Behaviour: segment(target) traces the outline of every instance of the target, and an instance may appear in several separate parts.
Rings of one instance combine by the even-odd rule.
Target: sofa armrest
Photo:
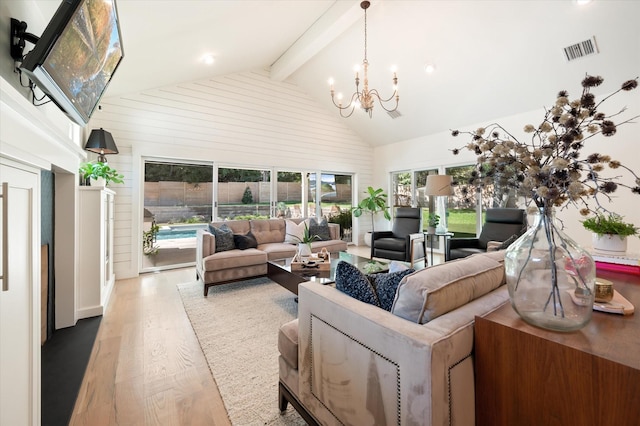
[[[199,229],[196,233],[196,269],[202,278],[204,273],[203,260],[204,258],[211,255],[215,253],[215,236],[207,230],[203,229]]]
[[[322,424],[373,424],[416,424],[433,425],[450,424],[449,415],[455,415],[457,424],[474,424],[473,360],[471,356],[473,345],[473,320],[476,315],[485,315],[486,306],[482,304],[464,313],[452,312],[453,316],[446,314],[425,325],[421,325],[405,320],[377,307],[359,301],[331,287],[310,282],[299,285],[299,343],[300,401]],[[494,292],[467,305],[481,301]],[[502,296],[498,304],[505,302]]]

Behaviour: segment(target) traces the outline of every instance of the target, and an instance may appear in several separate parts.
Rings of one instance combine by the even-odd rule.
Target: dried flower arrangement
[[[638,87],[638,78],[626,81],[618,90],[598,102],[590,90],[603,82],[602,77],[586,76],[582,82],[582,94],[578,99],[570,100],[567,91],[559,92],[554,106],[546,110],[542,122],[537,126],[529,124],[524,127],[524,132],[532,136],[526,143],[520,141],[497,123],[468,133],[472,139],[464,148],[477,153],[477,162],[463,189],[468,195],[470,186],[480,190],[486,186],[515,190],[516,195],[524,197],[526,204],[535,203],[538,213],[532,227],[509,247],[505,256],[505,269],[512,306],[525,321],[550,329],[569,331],[583,327],[591,319],[595,277],[595,265],[591,256],[558,228],[554,223],[554,209],[574,205],[578,207],[582,215],[608,212],[601,202],[601,198],[611,199],[611,195],[620,187],[625,187],[635,194],[640,194],[640,179],[634,171],[607,155],[594,153],[585,157],[580,154],[587,140],[599,134],[610,137],[616,134],[617,127],[640,117],[636,116],[616,124],[613,120],[626,110],[610,115],[597,111],[604,101],[622,91],[629,91]],[[607,167],[616,170],[624,170],[633,176],[633,184],[619,183],[620,175],[609,176],[601,172]],[[451,135],[459,136],[461,132],[454,130]],[[452,153],[458,154],[461,148],[455,148]]]
[[[620,187],[629,188],[633,194],[640,194],[640,177],[630,169],[607,155],[595,153],[585,157],[580,156],[586,140],[599,134],[610,137],[616,134],[617,126],[630,122],[640,116],[635,116],[615,124],[613,119],[623,113],[624,109],[610,116],[597,110],[608,99],[620,92],[634,90],[638,85],[638,78],[624,82],[620,88],[597,103],[590,89],[603,83],[603,77],[587,76],[582,80],[582,92],[579,98],[570,101],[568,91],[559,92],[554,106],[545,110],[544,118],[538,126],[527,124],[523,131],[531,135],[529,142],[522,142],[497,123],[471,132],[452,131],[453,137],[465,133],[471,135],[471,141],[466,146],[451,150],[456,156],[463,147],[478,154],[477,165],[463,186],[463,193],[469,193],[469,187],[481,188],[486,185],[494,185],[503,189],[512,188],[529,203],[533,201],[538,208],[564,207],[568,204],[577,205],[583,216],[608,210],[601,204],[599,197],[603,196],[607,198]],[[606,177],[600,173],[607,166],[612,169],[624,169],[633,176],[634,184],[618,183],[620,176]]]

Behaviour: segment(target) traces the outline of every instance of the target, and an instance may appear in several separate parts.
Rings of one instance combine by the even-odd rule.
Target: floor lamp
[[[425,195],[430,196],[436,196],[436,213],[439,217],[439,222],[436,229],[436,233],[442,234],[447,232],[447,197],[453,195],[452,180],[452,176],[446,175],[429,175],[427,178],[425,190]]]

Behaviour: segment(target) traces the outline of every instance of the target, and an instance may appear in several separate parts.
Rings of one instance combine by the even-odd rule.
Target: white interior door
[[[0,213],[0,260],[1,275],[0,304],[0,425],[30,425],[39,424],[40,360],[40,302],[37,272],[39,265],[36,249],[37,223],[35,219],[37,210],[37,193],[39,185],[38,174],[4,164],[0,164],[0,179],[2,195]]]

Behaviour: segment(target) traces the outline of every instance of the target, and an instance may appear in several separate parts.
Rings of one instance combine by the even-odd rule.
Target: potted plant
[[[302,262],[302,259],[310,256],[312,252],[311,249],[311,244],[313,241],[320,240],[320,237],[317,235],[311,235],[308,226],[306,222],[304,222],[304,229],[303,233],[301,237],[297,235],[292,234],[288,234],[298,241],[298,254]]]
[[[428,216],[428,223],[427,230],[429,234],[435,234],[437,225],[438,225],[440,220],[440,216],[438,214],[431,212]]]
[[[345,236],[345,231],[352,229],[352,213],[350,209],[340,209],[340,211],[334,214],[329,217],[328,221],[340,225],[340,234],[341,238]]]
[[[637,235],[640,230],[640,228],[636,227],[631,223],[624,222],[623,217],[614,213],[606,214],[598,214],[583,221],[582,224],[588,230],[592,231],[592,240],[594,249],[602,252],[621,255],[627,251],[627,237]]]
[[[375,189],[369,185],[366,192],[365,192],[368,196],[359,202],[357,206],[352,209],[353,216],[360,217],[365,212],[369,212],[371,216],[371,227],[372,231],[365,236],[365,243],[370,246],[371,244],[371,233],[375,231],[374,226],[374,215],[379,212],[383,212],[384,216],[389,221],[391,218],[387,204],[387,194],[384,193],[382,188]]]
[[[118,173],[116,169],[110,167],[107,163],[99,162],[87,162],[80,164],[79,171],[81,182],[85,182],[85,185],[90,185],[91,178],[96,181],[103,179],[106,186],[111,182],[116,183],[123,183],[124,176]]]

